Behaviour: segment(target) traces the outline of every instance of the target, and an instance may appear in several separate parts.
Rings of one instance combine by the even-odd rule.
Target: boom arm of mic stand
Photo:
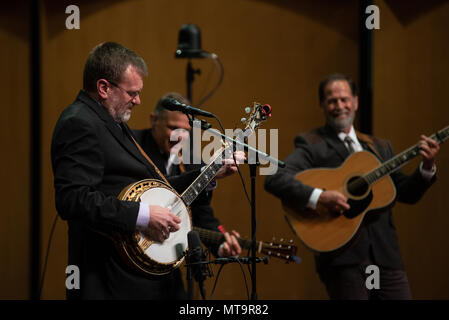
[[[277,163],[279,167],[285,167],[285,163],[282,161],[272,157],[269,155],[259,150],[254,148],[243,142],[234,139],[230,137],[225,135],[218,131],[214,129],[208,129],[208,131],[229,141],[236,144],[241,146],[249,151],[255,152],[259,157],[273,163]]]

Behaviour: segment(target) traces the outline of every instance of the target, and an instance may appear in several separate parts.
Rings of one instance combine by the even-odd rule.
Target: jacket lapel
[[[153,175],[155,172],[151,165],[140,152],[137,147],[133,142],[130,137],[126,136],[127,133],[122,130],[127,130],[128,134],[131,132],[128,128],[126,124],[121,128],[119,124],[115,122],[107,110],[85,92],[81,91],[76,99],[79,99],[89,106],[104,122],[105,126],[115,139],[122,145],[125,150],[149,168],[150,171]]]
[[[376,147],[372,138],[368,135],[362,133],[358,131],[356,131],[357,137],[364,147],[365,149],[370,151],[377,156],[379,160],[382,160],[383,159],[376,148]]]
[[[337,134],[333,128],[327,125],[325,125],[322,129],[322,136],[323,138],[329,146],[333,148],[341,158],[343,161],[347,158],[349,154],[348,150],[344,144],[339,138]]]

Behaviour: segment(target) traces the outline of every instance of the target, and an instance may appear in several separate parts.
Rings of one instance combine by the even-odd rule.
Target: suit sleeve
[[[65,220],[76,220],[86,223],[95,229],[99,229],[103,231],[109,231],[113,230],[125,232],[131,232],[135,230],[139,204],[135,202],[119,201],[115,195],[109,195],[100,191],[104,176],[105,159],[100,141],[92,124],[79,118],[73,117],[59,123],[55,129],[52,146],[52,163],[54,173],[56,208],[61,217]]]
[[[295,137],[295,149],[285,160],[285,168],[279,168],[276,174],[267,177],[265,181],[265,189],[283,201],[286,204],[296,209],[301,210],[305,208],[312,192],[314,188],[310,186],[306,185],[295,179],[296,174],[302,171],[313,167],[313,153],[312,153],[310,144],[301,136]]]

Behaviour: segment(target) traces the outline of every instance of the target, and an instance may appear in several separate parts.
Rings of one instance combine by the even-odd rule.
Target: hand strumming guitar
[[[325,207],[330,211],[341,214],[346,210],[349,210],[350,208],[349,204],[347,202],[348,199],[341,193],[337,191],[330,190],[326,190],[321,193],[319,198],[318,201],[318,205],[321,205]]]

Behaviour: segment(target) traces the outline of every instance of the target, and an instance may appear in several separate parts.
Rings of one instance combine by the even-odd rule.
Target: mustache
[[[340,110],[335,110],[331,112],[331,115],[335,117],[339,116],[340,115],[344,115],[342,114],[348,115],[350,112],[346,110],[344,110],[338,111]]]

